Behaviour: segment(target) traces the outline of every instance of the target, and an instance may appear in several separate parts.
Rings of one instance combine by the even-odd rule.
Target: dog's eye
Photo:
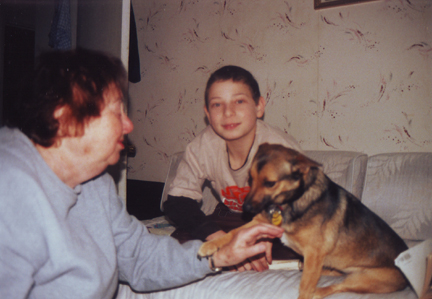
[[[299,171],[292,173],[291,178],[291,179],[296,181],[301,179],[301,175],[302,176],[300,172]]]
[[[270,188],[274,186],[276,183],[275,181],[266,181],[265,180],[264,185],[266,188]]]

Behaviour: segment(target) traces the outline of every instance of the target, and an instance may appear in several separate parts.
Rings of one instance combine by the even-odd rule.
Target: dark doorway
[[[15,111],[14,107],[23,81],[29,73],[34,68],[35,54],[35,34],[34,30],[26,29],[14,26],[6,25],[5,27],[4,48],[4,57],[3,100],[3,126],[6,122],[6,121],[15,117],[13,111]]]

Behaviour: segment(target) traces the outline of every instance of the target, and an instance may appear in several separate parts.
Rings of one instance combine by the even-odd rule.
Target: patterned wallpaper
[[[252,72],[259,82],[261,91],[267,102],[264,120],[295,136],[304,149],[361,151],[369,155],[383,152],[418,151],[432,151],[432,0],[383,0],[314,11],[313,0],[132,0],[137,24],[142,79],[140,83],[130,85],[130,115],[136,129],[129,136],[137,148],[137,157],[128,159],[128,179],[164,182],[170,155],[183,149],[206,125],[203,107],[203,96],[205,84],[211,72],[224,65],[233,64],[241,66]]]

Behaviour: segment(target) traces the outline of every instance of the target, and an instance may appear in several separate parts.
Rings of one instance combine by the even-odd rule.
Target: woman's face
[[[120,155],[120,151],[124,149],[124,135],[130,133],[133,129],[133,124],[124,111],[122,94],[115,87],[111,87],[104,93],[104,101],[105,105],[101,111],[100,116],[92,118],[85,126],[84,135],[77,137],[74,143],[75,150],[82,159],[86,160],[88,167],[92,167],[93,170],[97,170],[101,172],[109,165],[113,165],[118,162]]]

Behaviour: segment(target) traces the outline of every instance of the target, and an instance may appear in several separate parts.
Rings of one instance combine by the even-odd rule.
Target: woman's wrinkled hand
[[[259,224],[248,228],[239,230],[233,237],[231,241],[225,245],[221,247],[219,251],[214,254],[213,258],[215,267],[221,267],[234,266],[239,271],[251,270],[262,271],[268,269],[268,264],[271,264],[272,260],[271,253],[272,243],[267,239],[280,238],[284,232],[282,228],[269,224]]]

